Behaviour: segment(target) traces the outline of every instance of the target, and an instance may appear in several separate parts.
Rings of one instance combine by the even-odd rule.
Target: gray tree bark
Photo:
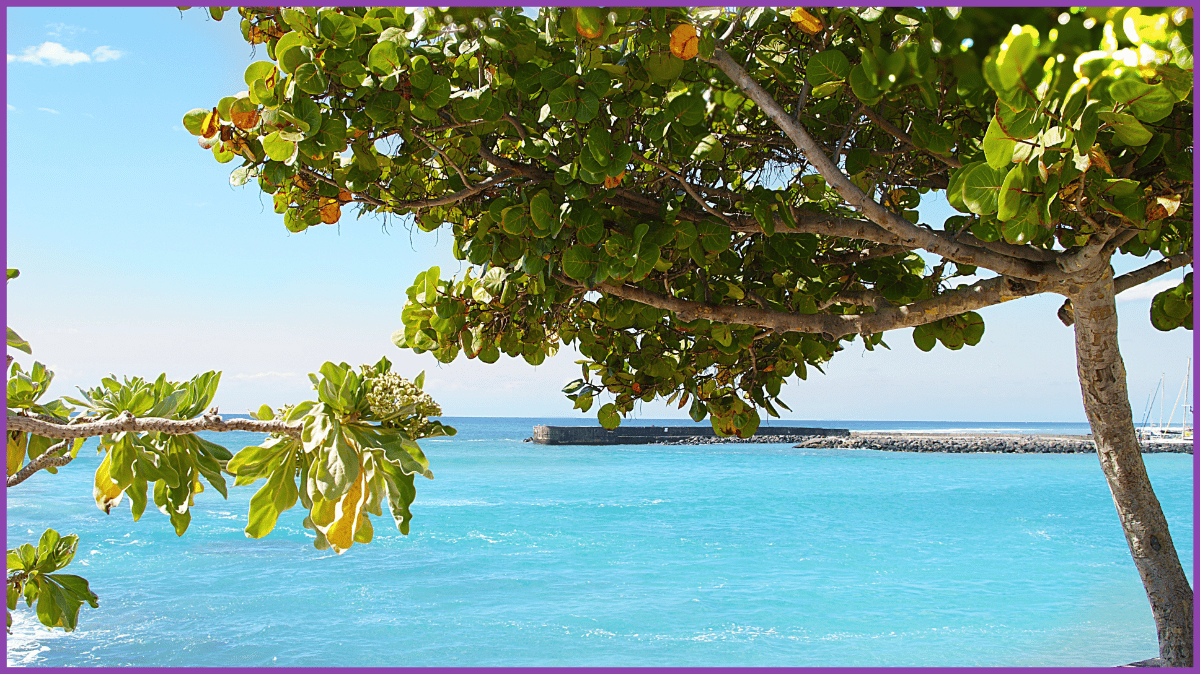
[[[1094,282],[1070,289],[1070,299],[1074,310],[1077,365],[1084,403],[1103,472],[1107,480],[1131,554],[1149,599],[1157,629],[1161,662],[1164,666],[1189,667],[1193,666],[1193,592],[1178,558],[1163,512],[1146,473],[1129,404],[1125,368],[1118,348],[1117,321],[1112,268],[1106,264],[1103,275]]]

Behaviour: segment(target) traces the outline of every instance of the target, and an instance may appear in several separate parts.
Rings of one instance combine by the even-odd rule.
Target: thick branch
[[[834,255],[830,255],[813,259],[813,263],[822,266],[846,266],[860,262],[908,252],[908,248],[901,246],[878,245],[873,247],[857,251]]]
[[[174,420],[156,417],[137,418],[126,412],[117,418],[108,420],[61,425],[22,415],[8,414],[6,420],[8,429],[28,432],[44,437],[56,439],[73,439],[91,437],[121,432],[156,432],[172,435],[182,435],[203,431],[225,432],[230,431],[247,431],[265,433],[280,433],[299,439],[302,427],[276,420],[236,419],[223,420],[220,416],[208,414],[189,420]]]
[[[1044,265],[966,246],[951,240],[929,229],[921,228],[889,210],[868,196],[852,182],[824,153],[802,125],[793,118],[724,51],[717,49],[711,61],[718,67],[757,104],[797,146],[831,186],[840,194],[845,201],[882,227],[900,238],[899,245],[918,247],[956,262],[986,267],[1001,274],[1036,281],[1046,280],[1055,275]]]
[[[684,320],[704,319],[725,324],[751,325],[780,332],[797,332],[821,335],[827,339],[835,339],[846,335],[872,333],[927,324],[944,318],[1045,291],[1041,284],[1027,283],[1004,277],[996,277],[958,288],[938,297],[902,306],[882,308],[872,314],[852,315],[805,314],[766,310],[754,307],[713,305],[660,294],[627,284],[603,283],[591,289],[673,312]],[[560,282],[579,288],[584,286],[561,275],[554,275]]]

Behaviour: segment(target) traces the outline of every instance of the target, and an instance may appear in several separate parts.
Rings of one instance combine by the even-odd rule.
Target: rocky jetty
[[[890,451],[960,453],[988,452],[993,453],[1094,453],[1096,448],[1090,436],[983,434],[971,435],[939,433],[918,434],[914,433],[855,432],[848,437],[807,438],[794,445],[799,448],[867,449]],[[1143,442],[1141,450],[1145,453],[1169,452],[1176,453],[1192,453],[1192,444]]]

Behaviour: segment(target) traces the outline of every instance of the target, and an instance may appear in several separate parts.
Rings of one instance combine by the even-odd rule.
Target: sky
[[[579,376],[578,355],[568,349],[537,367],[504,356],[494,365],[460,359],[449,365],[396,348],[389,337],[398,327],[407,288],[417,273],[437,264],[446,276],[466,271],[451,255],[449,230],[426,233],[368,217],[291,235],[257,187],[231,188],[227,176],[239,163],[217,164],[181,126],[183,113],[244,89],[243,70],[266,55],[241,40],[236,14],[216,23],[200,11],[169,8],[8,8],[7,14],[7,261],[22,274],[7,286],[7,322],[33,345],[34,356],[57,372],[49,396],[73,395],[78,387],[94,387],[108,374],[184,379],[213,368],[224,372],[215,403],[228,415],[312,398],[308,375],[324,362],[373,363],[385,355],[405,377],[426,371],[426,388],[450,416],[595,417],[574,411],[560,388]],[[1074,362],[1073,335],[1055,316],[1063,298],[1046,294],[982,310],[987,326],[981,345],[952,352],[939,345],[928,355],[914,348],[909,329],[887,334],[888,350],[865,351],[857,341],[807,381],[791,380],[782,393],[796,420],[1085,421]],[[1181,387],[1194,346],[1191,331],[1157,332],[1148,322],[1150,297],[1184,277],[1179,269],[1159,281],[1119,295],[1120,335],[1136,422],[1165,373],[1168,412]],[[686,418],[686,411],[653,402],[636,410],[640,418]],[[938,224],[950,212],[943,200],[922,206],[922,221]],[[1149,261],[1116,260],[1118,275]],[[33,359],[10,350],[26,366]]]

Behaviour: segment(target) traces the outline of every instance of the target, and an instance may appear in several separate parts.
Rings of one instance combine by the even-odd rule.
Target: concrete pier
[[[587,445],[662,444],[706,438],[719,440],[711,426],[684,427],[680,426],[622,426],[612,430],[589,426],[553,426],[539,425],[534,427],[531,442],[548,445]],[[849,436],[849,429],[834,429],[760,426],[754,437],[748,440],[760,442],[796,442],[813,438]]]

